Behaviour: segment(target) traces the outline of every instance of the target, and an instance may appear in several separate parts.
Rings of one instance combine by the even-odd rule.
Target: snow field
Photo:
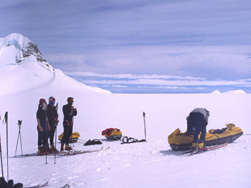
[[[220,186],[235,187],[248,187],[250,180],[250,170],[251,164],[249,158],[251,152],[250,139],[251,128],[249,124],[250,100],[250,95],[246,94],[240,95],[229,95],[224,94],[216,95],[204,94],[196,95],[126,95],[77,93],[74,89],[74,105],[78,110],[78,114],[75,118],[74,130],[80,133],[82,142],[92,139],[101,139],[105,148],[110,145],[110,149],[99,152],[67,157],[58,157],[56,165],[52,156],[47,157],[49,164],[45,165],[45,157],[15,158],[10,158],[10,177],[17,181],[33,184],[50,179],[51,187],[68,182],[71,187],[86,187],[93,188],[106,187],[112,183],[118,187],[197,187],[216,187]],[[243,129],[245,135],[226,147],[221,149],[190,157],[181,157],[179,152],[172,151],[167,141],[167,136],[177,128],[186,131],[186,117],[194,107],[207,107],[211,114],[209,121],[208,130],[212,128],[223,128],[226,123],[234,123]],[[69,93],[61,89],[59,94],[56,87],[46,90],[46,86],[20,93],[1,97],[2,108],[9,110],[9,138],[10,156],[14,156],[16,142],[18,130],[17,119],[23,119],[22,134],[24,153],[31,153],[37,150],[36,142],[37,136],[35,113],[37,109],[38,96],[50,96],[52,92],[59,104],[59,111],[60,121],[58,129],[58,135],[62,133],[62,113],[61,109]],[[113,127],[122,129],[123,135],[140,139],[145,138],[142,111],[146,112],[147,142],[121,145],[119,141],[113,142],[104,140],[100,133],[106,128]],[[84,147],[82,143],[74,144],[74,148],[84,150],[101,148],[101,145]],[[3,141],[5,129],[1,126],[1,134]],[[17,153],[20,154],[20,146]],[[12,105],[8,104],[10,100]]]
[[[187,188],[216,188],[221,187],[234,188],[238,187],[250,188],[251,164],[250,160],[251,152],[251,125],[250,121],[251,103],[251,95],[239,91],[235,92],[206,94],[143,94],[127,95],[111,94],[107,91],[97,88],[88,87],[68,77],[60,70],[52,70],[45,65],[35,61],[32,56],[19,64],[15,64],[16,57],[20,52],[23,43],[27,43],[29,39],[24,39],[19,35],[14,34],[5,39],[0,39],[0,113],[3,119],[5,111],[9,112],[9,166],[10,178],[17,182],[21,182],[25,185],[33,185],[50,180],[49,187],[59,187],[67,183],[74,188],[99,188],[114,187],[119,188],[130,187]],[[14,158],[18,132],[17,120],[23,120],[21,131],[23,148],[23,153],[33,153],[37,151],[37,130],[36,113],[39,99],[44,97],[47,101],[50,96],[54,96],[59,104],[59,116],[58,135],[63,132],[63,121],[62,106],[66,103],[66,99],[71,96],[75,101],[73,105],[77,108],[78,114],[74,119],[74,131],[80,133],[81,142],[73,145],[74,149],[85,150],[101,149],[102,145],[83,147],[84,142],[90,139],[102,139],[104,150],[98,152],[66,157],[58,157],[54,165],[54,156],[48,156],[48,164],[45,164],[45,156],[18,158]],[[181,156],[182,152],[172,151],[168,143],[167,138],[176,128],[180,128],[182,132],[186,131],[186,117],[196,107],[206,107],[210,112],[209,123],[207,129],[223,129],[227,123],[234,123],[243,130],[244,135],[224,148],[189,157]],[[113,142],[105,140],[101,133],[106,128],[120,128],[123,135],[140,139],[144,138],[143,112],[146,113],[147,143],[122,144],[118,141]],[[6,126],[0,123],[0,131],[4,163],[5,177],[7,168],[6,143]],[[8,39],[14,46],[3,46]],[[20,156],[20,144],[16,153]],[[106,150],[107,146],[111,148]]]

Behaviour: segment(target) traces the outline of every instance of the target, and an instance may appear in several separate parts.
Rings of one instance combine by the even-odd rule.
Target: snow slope
[[[9,166],[10,178],[17,182],[21,182],[28,186],[50,179],[49,187],[59,187],[67,182],[72,187],[80,188],[85,187],[91,188],[118,187],[142,187],[146,188],[159,187],[177,187],[192,188],[201,187],[205,188],[220,187],[234,188],[239,187],[246,188],[250,187],[251,167],[250,157],[251,153],[251,127],[250,123],[251,101],[251,95],[238,92],[223,93],[218,95],[212,94],[138,94],[134,95],[110,94],[100,89],[98,93],[92,88],[85,86],[66,76],[59,70],[55,70],[42,63],[33,65],[26,61],[18,64],[14,62],[2,63],[3,51],[1,47],[0,76],[1,87],[0,102],[0,113],[2,117],[7,110],[9,114]],[[14,158],[18,132],[17,120],[23,120],[21,133],[24,153],[31,153],[37,151],[36,109],[40,98],[48,99],[50,96],[54,96],[59,104],[59,119],[58,134],[62,133],[62,122],[63,118],[62,107],[66,102],[67,97],[73,96],[75,100],[74,105],[78,110],[78,114],[74,119],[74,130],[80,133],[81,142],[73,145],[74,149],[89,150],[101,148],[101,146],[83,146],[84,142],[90,139],[101,139],[104,148],[110,147],[110,149],[99,152],[67,157],[58,157],[54,165],[54,156],[48,156],[48,164],[45,164],[45,156],[24,158]],[[177,128],[186,131],[186,118],[190,111],[197,107],[206,107],[210,112],[208,129],[215,128],[222,128],[228,123],[234,123],[244,131],[244,135],[225,148],[190,157],[182,157],[179,152],[172,151],[167,141],[167,137]],[[131,136],[139,139],[144,138],[144,129],[142,112],[146,112],[147,142],[123,145],[118,141],[113,142],[105,140],[101,135],[102,130],[110,127],[121,128],[123,135]],[[5,125],[0,124],[0,131],[3,149],[5,178],[7,169]],[[2,86],[3,81],[13,83],[13,85]],[[1,74],[11,75],[8,79]],[[17,154],[21,153],[19,144]],[[16,90],[15,80],[18,84]],[[34,76],[34,71],[38,76]]]
[[[51,83],[59,88],[67,86],[69,90],[75,89],[80,90],[87,92],[93,92],[110,93],[109,91],[103,90],[99,88],[90,87],[80,83],[74,80],[67,76],[59,70],[54,70],[54,68],[48,63],[39,50],[36,44],[20,34],[13,33],[4,38],[0,39],[0,72],[1,70],[0,78],[1,82],[0,87],[0,96],[3,95],[14,93],[19,91],[23,91],[38,87],[47,86]]]
[[[75,120],[74,131],[80,132],[82,143],[74,144],[75,149],[87,150],[100,148],[102,146],[83,146],[83,143],[89,139],[101,139],[105,148],[110,146],[109,150],[98,153],[85,154],[71,157],[58,158],[55,166],[53,156],[48,157],[48,164],[45,164],[45,157],[19,158],[10,158],[10,177],[17,181],[24,182],[28,184],[36,183],[50,179],[51,187],[56,187],[67,182],[73,187],[110,187],[111,183],[115,187],[187,187],[191,188],[198,187],[216,187],[249,187],[250,179],[251,130],[249,121],[250,103],[250,95],[213,95],[209,94],[189,95],[95,95],[87,96],[80,93],[75,95],[75,105],[79,113]],[[242,128],[245,134],[233,143],[222,149],[191,157],[178,156],[179,152],[172,151],[167,142],[167,136],[178,127],[184,132],[186,128],[185,119],[189,112],[197,106],[203,106],[210,110],[211,116],[209,122],[208,129],[215,128],[223,128],[226,123],[233,123]],[[18,130],[17,123],[18,118],[23,120],[22,133],[24,153],[31,153],[36,151],[36,141],[37,137],[35,116],[37,101],[40,91],[32,91],[10,96],[1,97],[1,102],[5,107],[1,111],[8,109],[10,118],[10,156],[14,156],[15,147]],[[110,142],[103,139],[101,131],[109,127],[117,127],[121,129],[124,135],[131,136],[139,139],[144,138],[143,120],[142,111],[146,111],[147,143],[139,143],[121,146],[120,141]],[[62,120],[63,116],[60,109],[60,121],[58,133],[62,133]],[[60,107],[65,103],[65,97],[57,97]],[[60,96],[56,89],[48,91],[47,96],[54,92],[55,96]],[[4,134],[5,130],[1,125],[1,133]],[[12,99],[13,105],[8,104]],[[28,96],[28,102],[24,99]],[[17,153],[20,154],[20,146]],[[6,168],[6,157],[5,159],[5,170]]]

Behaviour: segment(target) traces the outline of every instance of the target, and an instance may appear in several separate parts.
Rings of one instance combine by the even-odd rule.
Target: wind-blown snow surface
[[[108,94],[101,90],[94,90],[67,77],[59,70],[48,69],[43,65],[32,65],[26,61],[18,64],[0,64],[0,83],[14,79],[18,82],[18,89],[12,86],[1,87],[0,100],[0,113],[3,119],[4,112],[8,111],[9,115],[9,177],[15,181],[30,185],[49,180],[50,187],[58,187],[66,183],[73,187],[101,188],[106,187],[164,187],[182,187],[186,188],[205,187],[226,187],[231,188],[240,187],[245,188],[250,187],[251,179],[251,164],[250,160],[251,152],[251,127],[250,123],[251,101],[251,94],[226,93],[222,94],[177,94],[146,95],[140,94],[136,95]],[[73,145],[74,149],[89,150],[101,148],[101,146],[82,146],[89,139],[101,139],[105,149],[110,145],[110,149],[99,152],[66,157],[58,157],[54,165],[54,156],[48,156],[48,164],[45,164],[45,156],[21,158],[14,157],[18,132],[17,120],[23,120],[21,132],[24,153],[32,153],[37,151],[37,131],[36,114],[39,98],[47,99],[53,95],[59,104],[59,118],[58,135],[62,133],[62,122],[63,118],[62,107],[66,102],[67,97],[72,96],[75,100],[74,105],[78,110],[78,114],[74,119],[74,130],[80,133],[82,142]],[[177,128],[186,131],[186,118],[190,111],[197,107],[206,107],[210,112],[208,129],[225,127],[225,123],[234,123],[244,131],[244,135],[225,148],[189,157],[182,157],[179,152],[172,151],[167,141],[167,137]],[[140,139],[144,138],[144,129],[142,112],[146,112],[147,142],[123,145],[119,141],[111,142],[105,140],[101,135],[102,130],[109,127],[120,128],[125,135]],[[5,126],[1,124],[0,131],[2,141],[5,178],[7,169]],[[38,75],[38,82],[34,77],[34,70]],[[1,75],[12,75],[7,79]],[[19,144],[17,154],[21,153]],[[27,71],[32,73],[26,75]]]
[[[9,132],[10,178],[28,184],[33,184],[50,179],[50,186],[56,187],[67,182],[73,187],[122,187],[220,187],[249,187],[251,174],[250,170],[251,142],[250,114],[251,108],[250,102],[251,96],[247,94],[240,95],[232,94],[225,94],[215,95],[211,94],[169,95],[139,95],[89,94],[82,92],[58,91],[56,87],[44,86],[43,88],[7,95],[1,97],[1,115],[5,111],[9,111]],[[99,152],[68,157],[57,158],[55,165],[53,156],[48,156],[48,164],[45,164],[45,157],[14,158],[18,130],[17,119],[23,119],[22,132],[24,154],[37,151],[36,142],[37,136],[35,115],[39,97],[47,97],[51,95],[55,96],[59,103],[59,110],[60,120],[58,133],[62,133],[62,113],[61,108],[69,94],[75,98],[75,106],[78,110],[78,115],[74,120],[74,131],[80,132],[82,143],[73,144],[75,149],[87,150],[100,148],[102,146],[82,146],[85,141],[96,138],[103,139],[101,131],[109,127],[116,127],[121,129],[124,135],[140,138],[144,138],[142,111],[146,111],[147,142],[125,145],[121,145],[120,141],[112,142],[102,140],[104,148],[110,146],[110,149]],[[206,153],[190,157],[178,156],[179,152],[172,151],[167,142],[167,136],[178,127],[185,132],[186,124],[185,118],[194,107],[206,107],[211,112],[208,128],[223,128],[226,123],[233,123],[242,128],[245,134],[233,143],[224,148]],[[3,137],[5,129],[1,125],[2,144],[6,143]],[[4,165],[6,171],[6,155],[4,155]],[[20,154],[20,145],[17,152]]]

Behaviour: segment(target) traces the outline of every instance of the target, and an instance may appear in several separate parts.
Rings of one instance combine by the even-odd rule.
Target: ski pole
[[[1,134],[0,137],[0,151],[1,165],[2,177],[4,177],[3,164],[2,153],[1,140]],[[0,116],[0,121],[1,119],[1,114]]]
[[[20,140],[21,148],[21,153],[23,156],[22,146],[21,133],[21,126],[22,120],[18,120],[19,131],[17,141],[15,153],[15,157],[16,155],[17,149],[19,140]]]
[[[9,159],[8,154],[8,112],[6,112],[5,115],[6,130],[6,145],[7,149],[6,147],[7,151],[7,180],[9,180],[9,164],[8,157]]]
[[[0,147],[1,161],[1,165],[2,177],[4,177],[3,163],[2,151],[1,142],[1,135],[0,137]]]
[[[57,151],[56,147],[57,137],[57,125],[56,123],[55,134],[55,151],[54,160],[54,164],[56,164],[56,155]]]
[[[18,122],[20,125],[19,129],[20,127],[19,131],[20,137],[21,151],[22,156],[23,154],[22,143],[21,132],[21,128],[22,120],[18,120]]]
[[[19,138],[19,134],[18,134],[16,146],[15,152],[15,156],[16,158],[16,154],[18,145]]]
[[[48,122],[46,122],[45,128],[46,130],[46,134],[45,132],[46,136],[46,141],[44,142],[46,146],[45,145],[46,149],[46,163],[44,164],[48,164],[47,161],[47,153],[48,149],[47,151],[48,145],[48,133],[47,132],[48,128],[47,130]],[[46,119],[47,119],[47,118],[46,117]]]
[[[145,112],[143,112],[143,113],[144,127],[145,139],[146,141],[146,125],[145,116]]]
[[[56,128],[55,126],[55,149],[54,160],[54,164],[56,164],[56,155],[57,151],[56,147],[57,143],[57,131],[58,119],[57,122],[55,124]],[[58,109],[58,102],[56,105],[56,112]]]

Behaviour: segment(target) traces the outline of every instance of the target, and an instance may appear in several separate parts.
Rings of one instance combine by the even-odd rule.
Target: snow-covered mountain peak
[[[7,37],[0,39],[0,66],[14,64],[18,64],[26,62],[26,61],[31,62],[31,61],[35,62],[40,63],[40,65],[47,69],[51,71],[54,71],[53,67],[48,63],[39,50],[37,46],[37,45],[27,38],[20,34],[15,33],[11,33]]]
[[[35,43],[30,40],[22,35],[17,33],[13,33],[4,38],[0,38],[0,96],[24,91],[37,90],[47,91],[52,92],[52,90],[56,90],[76,92],[91,93],[110,93],[109,91],[98,88],[87,86],[72,79],[59,70],[55,70],[45,59]]]

